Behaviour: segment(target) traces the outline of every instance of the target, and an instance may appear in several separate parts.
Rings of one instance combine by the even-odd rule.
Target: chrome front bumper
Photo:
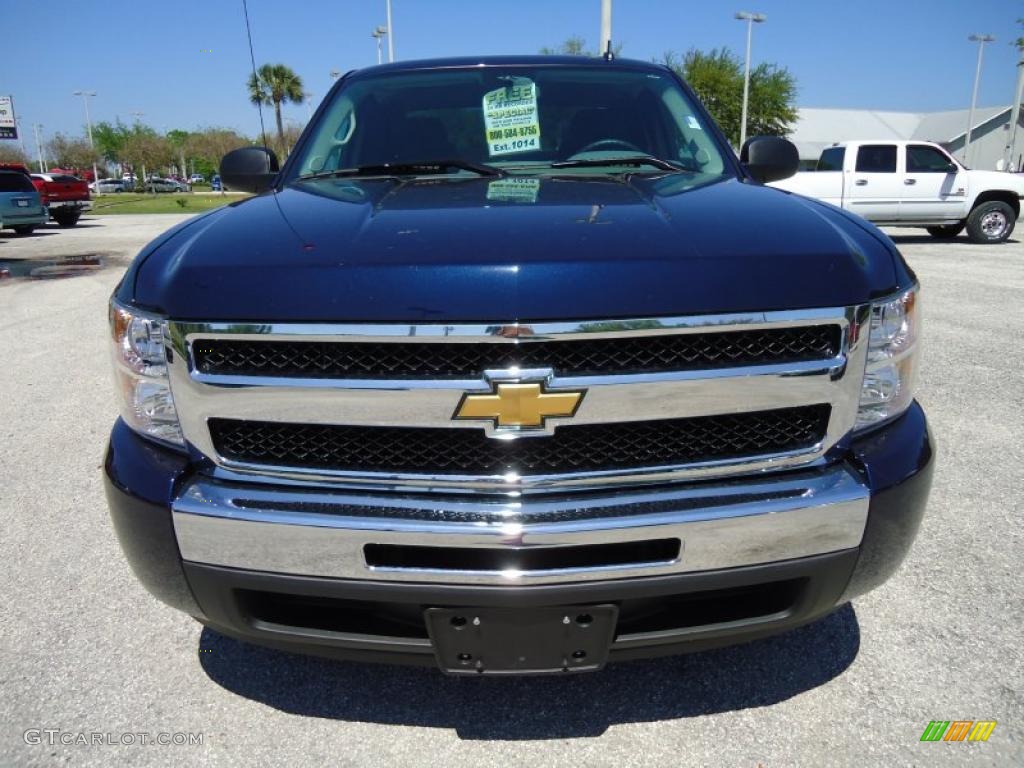
[[[506,585],[573,582],[687,573],[769,563],[850,549],[860,545],[868,515],[870,491],[848,466],[839,464],[813,471],[701,486],[680,486],[554,499],[545,497],[401,496],[231,482],[200,476],[188,483],[172,504],[173,521],[182,559],[196,563],[283,574],[377,581]],[[525,570],[497,568],[487,570],[440,567],[383,567],[367,564],[366,545],[390,545],[414,547],[480,548],[513,554],[532,548],[578,547],[677,538],[680,552],[675,559]]]

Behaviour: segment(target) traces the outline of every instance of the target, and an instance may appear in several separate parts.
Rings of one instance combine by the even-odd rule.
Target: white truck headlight
[[[909,407],[913,399],[913,386],[916,375],[918,344],[921,323],[918,290],[917,286],[896,296],[873,303],[866,366],[855,429],[861,429],[875,425],[900,415]]]
[[[167,328],[166,319],[124,308],[112,300],[109,307],[109,319],[113,344],[114,375],[122,419],[133,429],[143,435],[174,446],[185,446],[169,385],[166,354],[164,343]]]

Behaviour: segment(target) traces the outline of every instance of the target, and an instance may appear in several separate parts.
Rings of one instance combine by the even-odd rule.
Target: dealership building
[[[917,113],[833,108],[800,108],[789,137],[798,147],[802,168],[813,167],[822,149],[837,142],[850,141],[920,140],[938,143],[962,161],[969,110]],[[968,166],[979,169],[996,170],[1004,157],[1011,139],[1010,123],[1012,108],[1008,105],[999,107],[980,107],[975,109]],[[1024,108],[1019,115],[1016,142],[1011,163],[1016,171],[1024,167]]]

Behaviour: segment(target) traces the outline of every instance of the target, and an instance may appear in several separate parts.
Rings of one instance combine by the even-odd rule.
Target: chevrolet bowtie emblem
[[[586,391],[566,391],[544,392],[541,383],[499,383],[492,394],[464,394],[453,418],[458,419],[492,420],[497,428],[543,428],[548,417],[573,417]]]

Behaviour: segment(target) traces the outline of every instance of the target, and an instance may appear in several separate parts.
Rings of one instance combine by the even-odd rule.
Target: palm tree
[[[279,144],[284,148],[284,131],[281,112],[281,102],[302,103],[304,98],[302,80],[293,70],[282,64],[265,64],[256,72],[249,76],[248,87],[250,99],[254,104],[274,105]]]

